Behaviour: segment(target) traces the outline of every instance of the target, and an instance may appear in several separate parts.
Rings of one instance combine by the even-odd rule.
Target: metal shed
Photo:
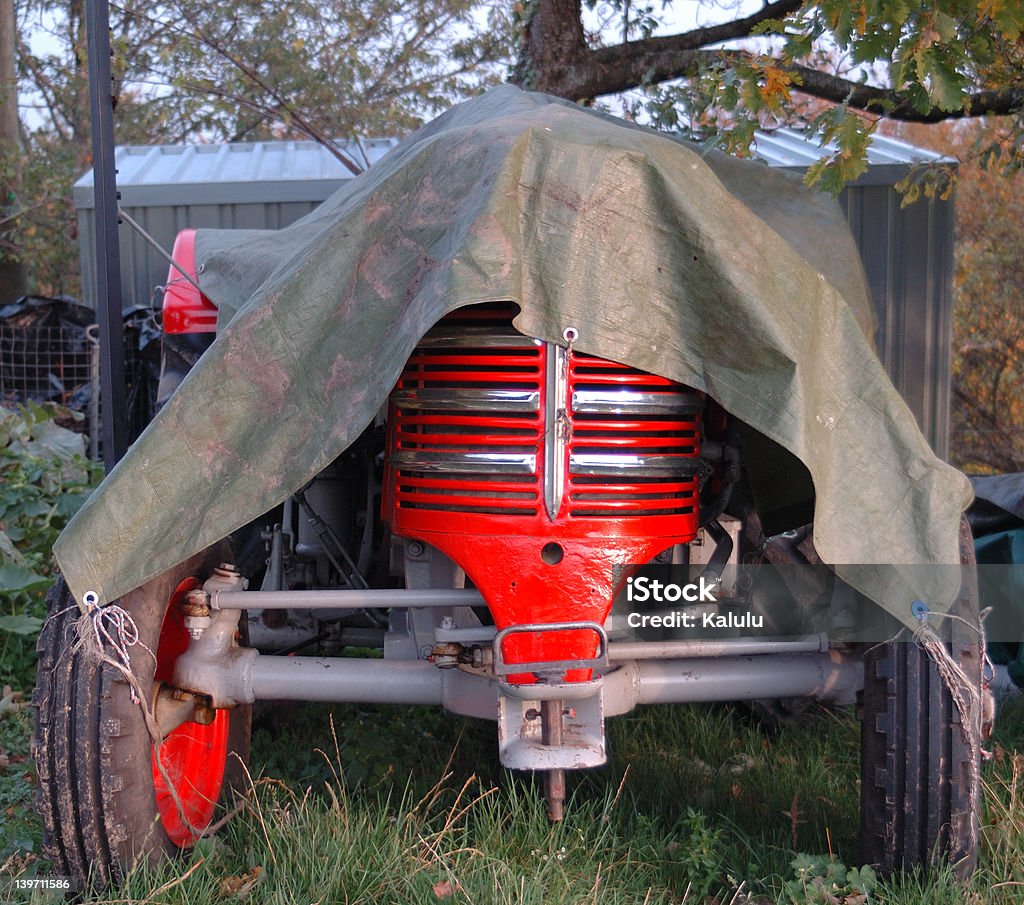
[[[929,199],[902,208],[895,186],[915,165],[946,161],[937,154],[877,135],[869,151],[869,170],[839,197],[862,256],[880,321],[876,340],[881,360],[939,456],[948,455],[954,202]],[[280,228],[307,214],[353,175],[330,151],[313,141],[275,141],[248,143],[173,146],[128,146],[115,149],[122,208],[168,250],[178,232],[185,227],[248,228]],[[167,272],[167,263],[124,223],[119,229],[125,306],[150,305]],[[802,172],[824,154],[819,145],[797,131],[784,129],[757,135],[756,154],[771,166]],[[95,308],[94,200],[91,170],[74,184],[85,303]],[[373,139],[342,147],[359,166],[373,165],[397,143],[397,139]]]
[[[244,143],[116,147],[115,162],[122,208],[169,252],[179,231],[186,228],[271,229],[283,228],[313,210],[345,182],[355,177],[351,171],[327,149],[314,141],[269,141]],[[152,304],[155,288],[164,283],[169,265],[131,228],[122,223],[119,230],[124,307]],[[91,169],[74,184],[73,196],[77,214],[84,304],[96,308],[95,239],[93,176]],[[397,144],[397,139],[387,138],[338,143],[346,156],[362,169],[373,164]]]
[[[869,170],[843,191],[839,198],[862,258],[879,321],[876,342],[880,358],[894,384],[913,411],[926,438],[940,457],[948,459],[950,384],[952,348],[952,281],[954,262],[954,200],[922,199],[903,208],[895,186],[916,165],[941,163],[953,165],[956,160],[877,134],[868,151]],[[771,165],[802,173],[823,155],[819,146],[797,131],[781,129],[770,134],[757,133],[757,154]]]

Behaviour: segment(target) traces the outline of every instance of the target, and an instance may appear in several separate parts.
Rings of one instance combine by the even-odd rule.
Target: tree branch
[[[700,49],[720,42],[749,36],[752,29],[766,20],[783,17],[801,7],[801,0],[779,0],[766,4],[760,11],[744,18],[677,34],[650,38],[593,49],[587,48],[581,20],[579,0],[542,0],[525,26],[513,82],[576,100],[628,90],[647,82],[657,82],[692,74],[700,58],[697,53],[714,53]]]
[[[514,82],[575,100],[587,100],[665,81],[695,76],[701,68],[717,62],[727,66],[751,58],[749,53],[739,50],[707,48],[711,45],[749,36],[753,28],[766,20],[782,18],[803,6],[800,0],[779,0],[765,4],[760,11],[744,18],[683,33],[621,43],[594,49],[587,48],[580,17],[580,0],[539,0],[531,19],[526,22]],[[1024,109],[1024,89],[1015,86],[979,91],[967,96],[963,107],[950,111],[935,107],[921,112],[898,90],[870,86],[812,68],[776,59],[775,65],[799,78],[798,90],[809,95],[902,121],[928,123],[987,114],[1004,115]]]
[[[980,116],[985,114],[1006,115],[1024,106],[1024,90],[1011,87],[995,90],[980,91],[968,96],[966,105],[952,112],[935,107],[925,112],[919,111],[898,91],[865,85],[803,66],[791,65],[787,69],[801,78],[800,91],[822,99],[847,104],[858,109],[884,114],[888,117],[909,122],[934,123],[949,119]]]
[[[780,0],[767,4],[758,12],[747,17],[678,34],[661,36],[595,49],[592,53],[592,59],[598,65],[610,63],[623,54],[656,56],[663,54],[674,54],[707,47],[724,41],[750,37],[752,29],[766,20],[783,18],[803,5],[803,0]]]
[[[203,31],[196,21],[183,12],[183,17],[190,23],[198,39],[235,67],[248,79],[268,95],[277,105],[280,110],[288,114],[293,124],[302,132],[322,145],[355,176],[362,173],[363,169],[349,159],[332,138],[319,130],[285,97],[278,92],[251,67],[227,51],[221,43]],[[252,109],[260,109],[255,104]],[[261,109],[271,109],[264,105]],[[215,88],[212,93],[217,93]]]

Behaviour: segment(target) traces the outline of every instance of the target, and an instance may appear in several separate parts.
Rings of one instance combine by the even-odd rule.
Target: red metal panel
[[[178,268],[172,265],[169,269],[162,310],[163,331],[169,334],[216,333],[217,309],[210,300],[186,279]],[[185,229],[177,235],[171,256],[194,281],[198,279],[195,258],[195,229]]]
[[[461,310],[443,321],[412,356],[392,397],[388,422],[388,452],[383,513],[395,534],[428,542],[457,562],[484,596],[499,629],[514,625],[581,621],[604,623],[626,564],[645,562],[670,546],[694,539],[698,525],[699,403],[694,392],[672,381],[569,350],[566,371],[566,398],[557,402],[569,420],[563,463],[564,485],[560,506],[553,519],[544,503],[547,347],[524,336],[520,344],[510,333],[511,310],[489,306]],[[591,657],[595,652],[595,635],[584,630],[518,634],[506,640],[504,652],[507,662],[558,661]],[[598,414],[573,411],[574,393],[610,390],[653,392],[669,402],[665,415],[636,412]],[[480,395],[499,387],[528,390],[536,400],[535,410],[511,412],[498,401],[491,409],[480,405]],[[660,467],[631,474],[601,474],[600,462],[656,456]],[[500,336],[489,349],[486,331],[474,345],[475,331],[489,323]],[[587,670],[567,672],[568,681],[588,678]],[[500,457],[489,471],[486,456]],[[579,456],[592,457],[580,467]]]

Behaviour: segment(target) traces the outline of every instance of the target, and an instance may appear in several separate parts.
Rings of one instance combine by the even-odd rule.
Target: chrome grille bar
[[[542,342],[519,333],[510,327],[504,328],[495,325],[489,326],[436,327],[424,336],[417,345],[418,349],[455,348],[471,348],[475,349],[540,347]]]
[[[576,475],[636,477],[670,477],[689,476],[697,473],[700,459],[677,456],[658,455],[618,454],[614,453],[600,454],[572,453],[570,457],[569,464],[570,473]]]
[[[472,388],[420,388],[396,390],[392,395],[393,402],[400,409],[418,411],[452,409],[456,411],[502,413],[537,412],[540,407],[540,390],[519,390]]]
[[[401,470],[430,473],[450,473],[519,474],[535,474],[537,469],[537,457],[535,453],[473,452],[450,451],[440,452],[416,450],[399,450],[392,454],[391,460],[393,465]]]
[[[598,390],[575,390],[572,395],[572,409],[574,413],[589,414],[643,415],[661,415],[698,414],[703,408],[703,402],[697,395],[691,392],[670,391],[666,392],[654,392],[624,389],[608,390]]]

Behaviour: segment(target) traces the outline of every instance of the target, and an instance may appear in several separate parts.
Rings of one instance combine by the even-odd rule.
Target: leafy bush
[[[17,688],[31,684],[35,667],[34,640],[45,614],[45,592],[53,580],[54,568],[51,549],[60,531],[85,500],[99,476],[100,468],[85,458],[84,436],[59,425],[58,420],[69,424],[83,417],[59,405],[30,403],[15,410],[0,406],[0,665],[0,685],[8,683]]]
[[[847,869],[845,865],[831,856],[822,855],[814,856],[802,853],[793,858],[790,866],[795,878],[785,884],[786,892],[795,905],[840,905],[868,905],[878,883],[874,870],[869,865]]]

